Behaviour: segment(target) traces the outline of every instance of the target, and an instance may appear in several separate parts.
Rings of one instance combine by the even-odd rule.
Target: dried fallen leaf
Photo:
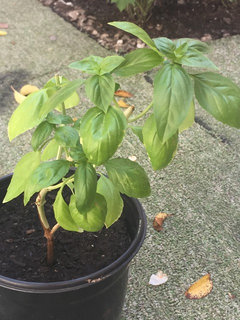
[[[153,228],[157,231],[159,232],[160,231],[164,228],[162,226],[164,221],[167,217],[168,217],[172,215],[173,214],[162,213],[158,213],[155,217],[153,223]]]
[[[34,92],[39,91],[39,88],[33,85],[26,84],[28,85],[24,85],[20,90],[20,94],[24,95],[25,96],[29,95],[29,94]]]
[[[118,103],[119,106],[123,108],[127,108],[131,106],[130,105],[126,103],[122,100],[119,100]]]
[[[158,271],[157,274],[152,274],[150,278],[149,283],[151,285],[157,286],[162,284],[166,282],[167,282],[168,278],[168,276],[161,271]]]
[[[114,95],[117,96],[127,98],[133,97],[134,96],[130,93],[126,91],[122,90],[117,90]]]
[[[0,29],[8,29],[8,24],[6,23],[0,23]]]
[[[190,286],[189,288],[185,293],[186,298],[191,299],[200,299],[206,296],[211,292],[213,287],[213,283],[211,279],[211,275],[210,274],[206,274],[206,275],[202,277],[197,281]]]
[[[1,31],[0,29],[0,36],[4,36],[8,34],[7,33],[6,31]]]
[[[21,94],[12,87],[10,88],[12,89],[14,93],[14,97],[17,103],[18,102],[20,105],[26,98],[25,96]]]

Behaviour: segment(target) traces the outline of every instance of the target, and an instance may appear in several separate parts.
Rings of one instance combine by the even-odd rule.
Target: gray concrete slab
[[[240,173],[239,132],[232,128],[219,124],[199,108],[197,114],[197,121],[192,128],[181,135],[177,156],[169,167],[159,172],[153,172],[143,148],[139,144],[137,138],[129,132],[118,154],[126,157],[130,155],[136,156],[138,161],[145,166],[150,178],[152,187],[152,195],[147,199],[142,200],[149,222],[147,237],[142,249],[132,263],[126,302],[122,316],[122,320],[232,320],[240,319],[239,289],[240,285],[239,268],[240,237],[239,232],[240,224],[239,177]],[[69,63],[90,54],[106,56],[107,51],[52,12],[49,8],[44,7],[36,0],[22,0],[14,1],[1,0],[0,21],[9,23],[8,36],[0,38],[1,43],[0,64],[0,112],[0,149],[1,153],[0,168],[1,175],[11,172],[16,162],[29,148],[29,133],[16,139],[10,144],[7,138],[7,123],[10,115],[16,106],[13,100],[10,84],[18,88],[28,82],[40,86],[50,77],[58,71],[70,78],[76,77],[76,71],[70,70],[66,67]],[[223,73],[239,83],[240,59],[239,53],[240,35],[215,41],[211,43],[213,49],[210,55]],[[150,101],[152,86],[139,76],[122,81],[123,87],[134,93],[134,102],[137,113]],[[184,293],[189,285],[207,272],[211,273],[214,286],[212,293],[202,300],[192,301],[186,299]],[[155,288],[148,285],[150,275],[160,269],[169,275],[167,284]],[[152,219],[160,211],[174,214],[166,220],[163,231],[157,234],[152,227]],[[84,97],[81,108],[76,112],[80,113],[87,109],[89,103]],[[229,293],[237,296],[234,300],[230,298]],[[56,37],[55,41],[49,40],[52,35]]]

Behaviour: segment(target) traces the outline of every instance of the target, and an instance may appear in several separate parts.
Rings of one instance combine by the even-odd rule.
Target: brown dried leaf
[[[127,108],[131,106],[130,105],[124,102],[126,101],[122,100],[119,100],[118,103],[119,106],[123,108]]]
[[[162,226],[164,221],[167,217],[168,217],[172,215],[173,214],[162,213],[158,213],[155,217],[153,223],[153,228],[157,231],[159,232],[160,231],[164,228]]]
[[[186,298],[191,299],[200,299],[206,296],[211,292],[213,287],[213,283],[211,279],[211,275],[210,274],[206,274],[197,281],[191,285],[187,291],[185,293]]]
[[[33,85],[27,84],[28,85],[24,85],[20,90],[20,94],[24,95],[25,96],[29,95],[29,94],[34,92],[39,91],[39,88]]]
[[[126,91],[122,90],[117,90],[114,95],[117,96],[127,98],[133,97],[134,96],[130,93]]]
[[[8,24],[6,23],[0,23],[0,29],[8,29]]]

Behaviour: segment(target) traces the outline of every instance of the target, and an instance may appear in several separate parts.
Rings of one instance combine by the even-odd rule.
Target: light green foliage
[[[112,3],[116,3],[117,6],[120,11],[122,11],[126,9],[128,5],[133,4],[134,4],[135,0],[111,0]]]
[[[60,226],[67,230],[80,232],[84,230],[91,232],[100,230],[104,226],[109,227],[121,216],[123,203],[120,193],[135,197],[147,197],[151,193],[149,182],[145,171],[139,164],[128,159],[112,158],[123,140],[127,126],[139,139],[139,143],[143,143],[154,170],[160,170],[167,166],[175,156],[178,145],[178,135],[193,125],[195,112],[194,95],[202,107],[218,120],[236,128],[240,128],[240,89],[231,81],[216,73],[217,68],[205,55],[208,51],[208,46],[200,41],[185,38],[174,41],[163,37],[152,40],[147,33],[137,25],[127,22],[113,22],[109,24],[140,38],[149,48],[136,49],[124,57],[116,56],[103,57],[93,56],[71,63],[70,67],[88,74],[87,80],[79,79],[71,81],[62,76],[56,76],[50,79],[40,91],[30,94],[17,108],[10,119],[8,130],[10,140],[30,129],[35,128],[32,137],[31,144],[34,151],[26,154],[17,164],[4,201],[9,201],[23,192],[25,205],[34,193],[41,191],[43,198],[38,205],[39,215],[43,225],[47,225],[43,207],[45,194],[49,191],[59,189],[53,206],[55,217]],[[154,87],[153,99],[145,109],[135,117],[128,118],[131,108],[127,110],[128,114],[127,118],[114,97],[115,90],[121,89],[120,84],[115,82],[115,75],[125,77],[151,70],[158,67],[153,83]],[[66,114],[67,109],[80,103],[77,91],[84,83],[86,95],[93,104],[80,118],[75,119]],[[152,1],[137,0],[123,3],[119,0],[117,5],[152,3]],[[70,204],[64,198],[63,189],[71,192]],[[134,121],[144,117],[145,121],[139,125],[131,125]],[[71,166],[76,169],[72,176],[65,178]],[[101,165],[105,166],[109,177],[105,177],[101,172]],[[96,172],[100,173],[98,181]]]

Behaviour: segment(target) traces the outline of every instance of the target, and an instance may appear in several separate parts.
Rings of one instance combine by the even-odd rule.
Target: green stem
[[[128,122],[133,122],[139,119],[145,115],[153,106],[153,102],[151,102],[148,107],[145,108],[140,114],[135,117],[128,120]]]

